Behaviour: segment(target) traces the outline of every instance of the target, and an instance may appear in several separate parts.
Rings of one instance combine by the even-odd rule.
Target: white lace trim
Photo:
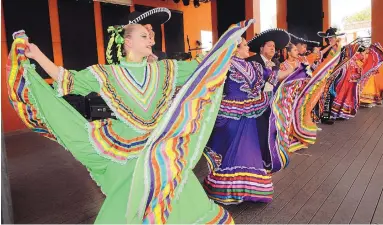
[[[239,166],[235,166],[233,167],[228,167],[221,169],[222,168],[218,168],[214,171],[216,172],[220,172],[231,171],[239,169],[246,169],[258,171],[261,171],[266,173],[266,170],[265,169],[261,169],[253,167]]]
[[[62,97],[64,95],[63,88],[63,78],[65,71],[65,69],[63,67],[59,66],[59,71],[57,79],[57,95],[58,97]]]
[[[102,80],[94,70],[90,67],[88,67],[89,70],[97,80],[99,83],[100,88],[99,93],[100,94],[102,98],[108,106],[114,113],[117,119],[124,122],[127,125],[135,131],[139,133],[143,134],[148,131],[146,131],[139,128],[130,123],[124,118],[122,116],[116,109],[113,105],[110,98],[106,96],[106,95],[102,89],[104,86],[104,84]]]
[[[171,17],[171,13],[169,9],[162,7],[158,7],[160,8],[155,8],[148,11],[142,14],[133,20],[128,22],[130,23],[128,24],[134,24],[138,23],[142,20],[154,14],[163,12],[168,14],[168,18],[164,23],[168,21]]]
[[[126,164],[126,162],[130,159],[132,159],[137,158],[140,153],[139,151],[136,155],[129,156],[124,158],[126,159],[122,160],[118,160],[115,158],[111,156],[109,156],[103,153],[98,146],[97,146],[92,137],[92,128],[91,123],[86,123],[86,125],[85,127],[88,131],[88,138],[93,147],[97,153],[101,156],[114,162],[118,163],[122,165]]]

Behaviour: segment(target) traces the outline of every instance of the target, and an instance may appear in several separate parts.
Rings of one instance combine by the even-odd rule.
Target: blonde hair
[[[140,24],[128,24],[124,26],[123,27],[123,31],[124,31],[123,35],[124,39],[126,38],[130,38],[133,31],[138,27],[143,26]]]
[[[132,33],[138,27],[143,25],[137,24],[127,24],[129,25],[121,26],[112,26],[108,28],[108,32],[111,33],[110,38],[108,42],[108,46],[106,51],[106,55],[107,61],[110,64],[117,64],[123,59],[125,54],[127,51],[125,43],[125,39],[130,38]],[[121,47],[124,46],[123,48]]]

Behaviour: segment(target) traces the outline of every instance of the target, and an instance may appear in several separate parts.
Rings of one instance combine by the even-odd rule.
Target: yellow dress
[[[369,78],[362,90],[361,96],[360,98],[361,104],[367,105],[380,104],[382,103],[383,82],[383,67],[380,67],[378,71]]]

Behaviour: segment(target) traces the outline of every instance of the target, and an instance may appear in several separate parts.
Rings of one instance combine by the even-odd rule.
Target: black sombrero
[[[331,27],[325,32],[321,32],[321,31],[317,33],[318,36],[324,38],[328,38],[332,37],[341,36],[345,34],[346,33],[337,33],[337,28],[333,28]]]
[[[290,33],[291,42],[290,40],[290,42],[295,45],[300,44],[305,44],[312,47],[319,47],[320,45],[320,43],[319,42],[307,40],[303,38],[298,37]]]
[[[171,17],[171,13],[169,9],[162,7],[158,7],[160,8],[155,8],[145,12],[142,12],[134,11],[129,14],[120,21],[121,26],[122,25],[131,24],[143,24],[141,25],[149,24],[153,25],[154,24],[163,24],[167,22]]]
[[[259,53],[261,47],[263,43],[270,41],[273,41],[275,44],[276,51],[281,49],[285,47],[290,41],[290,37],[289,33],[282,29],[276,28],[274,29],[270,29],[265,31],[258,34],[248,42],[248,46],[250,47],[250,51],[252,52]]]

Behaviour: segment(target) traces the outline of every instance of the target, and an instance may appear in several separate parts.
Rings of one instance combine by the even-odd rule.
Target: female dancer
[[[355,49],[354,52],[356,53],[351,59],[349,63],[343,68],[338,80],[335,85],[336,95],[332,107],[332,116],[335,118],[349,119],[355,116],[359,108],[360,104],[360,94],[366,81],[380,66],[382,62],[383,58],[383,52],[380,45],[376,44],[372,44],[368,49],[359,49],[359,53]],[[347,48],[348,51],[351,48]]]
[[[309,144],[315,143],[316,133],[319,128],[312,123],[311,111],[318,100],[318,96],[321,92],[320,86],[327,73],[334,67],[337,62],[337,55],[328,57],[328,59],[319,64],[315,63],[315,57],[318,57],[331,48],[329,47],[321,52],[311,54],[307,57],[298,55],[298,50],[296,46],[290,43],[286,48],[287,56],[287,60],[281,64],[281,70],[285,70],[289,68],[294,68],[294,72],[282,81],[276,92],[271,106],[272,110],[271,120],[275,127],[283,127],[286,129],[274,129],[275,135],[270,135],[270,137],[275,137],[275,141],[270,141],[270,146],[277,148],[284,152],[293,152],[303,148],[307,148]],[[314,64],[316,68],[312,73]]]
[[[275,172],[287,165],[288,159],[284,153],[270,151],[267,146],[268,140],[268,116],[263,120],[257,120],[263,115],[270,114],[270,101],[272,97],[272,91],[262,91],[266,83],[276,85],[278,81],[283,79],[292,72],[292,69],[283,72],[273,71],[261,66],[261,63],[244,61],[249,55],[249,47],[244,39],[232,59],[224,89],[224,95],[213,131],[204,153],[207,159],[210,172],[204,181],[204,187],[210,198],[224,204],[238,204],[244,201],[267,202],[272,201],[273,187],[270,171]],[[288,43],[287,37],[284,44]]]
[[[29,43],[23,31],[16,34],[7,65],[9,96],[14,107],[25,124],[35,131],[58,142],[67,149],[87,168],[106,196],[106,199],[96,219],[97,223],[232,223],[232,218],[224,209],[210,202],[192,171],[201,154],[213,126],[212,122],[217,114],[225,77],[229,64],[229,57],[236,48],[237,41],[252,21],[232,26],[227,33],[225,33],[199,66],[197,62],[180,62],[169,60],[147,63],[146,59],[151,53],[152,42],[147,31],[142,25],[132,24],[117,29],[113,40],[117,45],[117,49],[124,48],[127,57],[117,56],[121,62],[117,65],[93,65],[81,71],[71,71],[55,65],[33,44]],[[88,122],[60,96],[71,93],[85,95],[94,91],[101,95],[118,118]],[[26,57],[35,59],[56,82],[54,90],[43,81]],[[184,84],[179,94],[172,100],[175,84]],[[165,11],[154,9],[157,11],[144,14],[143,17],[152,16]],[[125,34],[119,35],[120,29]]]

